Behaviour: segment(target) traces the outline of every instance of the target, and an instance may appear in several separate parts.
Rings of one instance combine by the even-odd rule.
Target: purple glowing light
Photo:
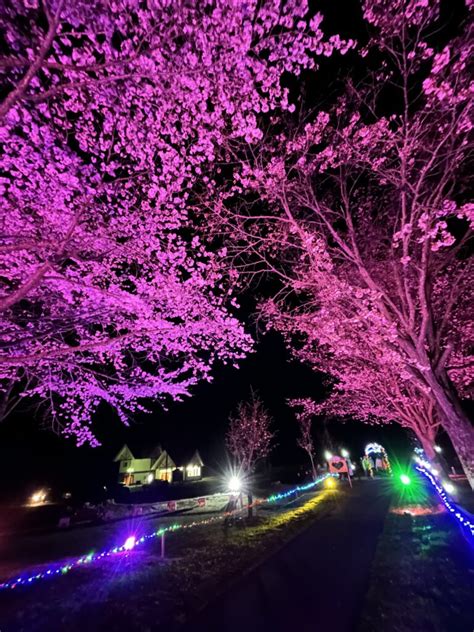
[[[126,540],[123,546],[123,549],[128,551],[133,549],[135,547],[136,543],[136,538],[133,534],[126,539]]]

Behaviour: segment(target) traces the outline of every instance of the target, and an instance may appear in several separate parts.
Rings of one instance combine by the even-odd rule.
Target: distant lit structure
[[[126,487],[149,485],[156,481],[164,481],[170,482],[201,480],[202,476],[203,461],[197,449],[192,456],[179,464],[159,445],[151,449],[146,450],[130,449],[128,445],[124,445],[116,456],[114,461],[119,463],[119,471],[118,475],[119,483]]]
[[[365,448],[365,457],[373,462],[373,467],[375,471],[380,470],[387,472],[390,474],[392,473],[390,462],[388,456],[384,447],[377,443],[373,442],[368,444]]]
[[[29,500],[29,505],[33,506],[38,505],[44,504],[47,500],[48,497],[47,490],[41,489],[32,494]]]

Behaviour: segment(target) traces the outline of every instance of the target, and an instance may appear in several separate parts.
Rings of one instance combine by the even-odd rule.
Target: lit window
[[[189,477],[199,477],[201,473],[201,470],[200,466],[194,465],[188,465],[186,469],[188,478]]]

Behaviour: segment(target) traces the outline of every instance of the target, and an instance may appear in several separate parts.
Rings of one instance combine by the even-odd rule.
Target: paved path
[[[189,631],[224,632],[284,631],[313,632],[351,632],[355,629],[367,588],[371,563],[375,552],[378,536],[382,529],[390,499],[389,485],[383,480],[355,482],[354,490],[329,514],[316,519],[313,525],[256,569],[242,579],[226,594],[218,598],[199,614],[189,626]]]

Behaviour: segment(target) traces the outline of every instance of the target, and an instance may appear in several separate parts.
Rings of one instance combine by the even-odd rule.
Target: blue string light
[[[178,523],[163,527],[151,533],[138,538],[133,534],[128,536],[123,545],[110,548],[98,553],[92,552],[86,555],[66,563],[56,564],[45,569],[27,575],[15,577],[0,584],[0,590],[11,589],[21,586],[27,586],[40,580],[62,575],[69,573],[73,569],[89,565],[100,560],[121,554],[128,554],[136,547],[156,538],[175,531],[211,524],[239,511],[236,510],[203,520],[194,521],[190,523]],[[284,493],[272,495],[262,500],[255,501],[253,505],[276,501],[287,498],[293,494],[310,490],[331,475],[327,474],[306,485],[298,486]]]
[[[292,495],[301,492],[307,491],[315,486],[330,476],[329,474],[326,474],[305,485],[295,487],[283,493],[272,495],[265,499],[263,502],[275,502],[287,498]]]
[[[466,530],[467,533],[472,537],[474,537],[474,524],[460,508],[449,497],[439,482],[428,470],[418,464],[415,469],[423,474],[431,483],[444,505],[448,510]]]

